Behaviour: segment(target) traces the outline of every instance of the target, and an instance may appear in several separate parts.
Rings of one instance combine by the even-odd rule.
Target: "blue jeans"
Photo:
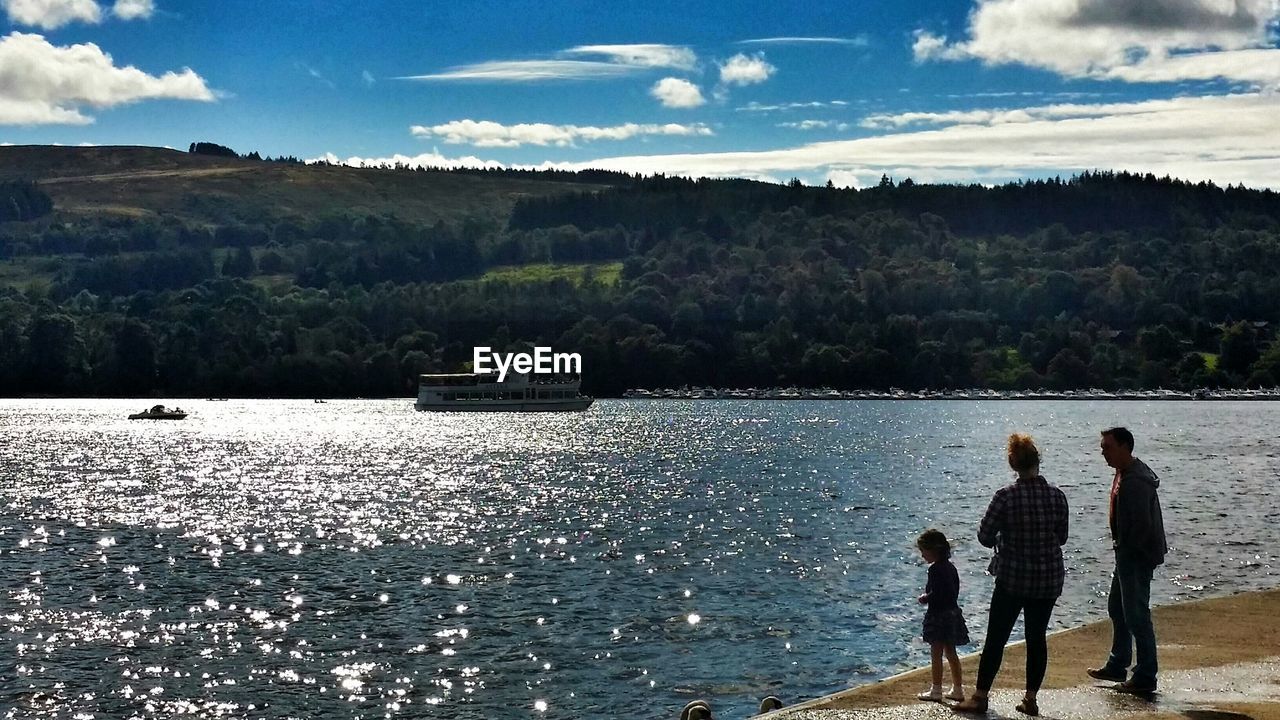
[[[1113,628],[1113,642],[1106,668],[1121,672],[1128,670],[1136,645],[1136,660],[1131,679],[1133,683],[1141,685],[1155,685],[1158,668],[1156,639],[1150,611],[1150,588],[1154,570],[1145,561],[1117,551],[1109,595],[1108,610]]]

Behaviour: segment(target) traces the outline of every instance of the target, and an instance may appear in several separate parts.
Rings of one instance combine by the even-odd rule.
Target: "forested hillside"
[[[53,156],[80,148],[0,149],[0,395],[369,396],[409,394],[417,372],[459,370],[477,344],[511,349],[536,344],[583,354],[586,392],[609,396],[629,387],[696,385],[735,387],[795,385],[885,389],[1275,386],[1280,378],[1280,194],[1105,172],[994,187],[919,184],[885,178],[878,187],[856,190],[725,180],[642,179],[612,173],[552,174],[505,171],[362,170],[146,149],[94,149],[96,156]]]

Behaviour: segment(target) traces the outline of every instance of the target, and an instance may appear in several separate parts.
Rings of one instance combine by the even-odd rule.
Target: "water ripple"
[[[199,403],[183,423],[133,423],[123,419],[140,401],[3,401],[0,502],[0,623],[9,652],[0,654],[0,704],[11,718],[328,717],[575,718],[593,712],[665,719],[692,696],[712,697],[731,716],[745,716],[766,693],[795,701],[925,663],[916,597],[925,577],[912,542],[923,528],[937,525],[955,540],[969,626],[981,638],[991,580],[983,575],[987,554],[972,538],[988,498],[1010,475],[1001,465],[1003,438],[1012,430],[1031,430],[1043,446],[1046,474],[1066,491],[1073,509],[1067,590],[1054,616],[1055,628],[1104,617],[1110,559],[1105,538],[1106,469],[1097,454],[1097,428],[1124,422],[1139,434],[1138,452],[1160,473],[1172,553],[1152,592],[1158,603],[1276,585],[1277,403],[600,402],[587,414],[497,416],[417,414],[400,401]]]

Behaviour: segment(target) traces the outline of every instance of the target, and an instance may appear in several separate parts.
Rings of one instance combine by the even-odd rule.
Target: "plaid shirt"
[[[1065,572],[1061,548],[1068,536],[1068,505],[1064,493],[1041,477],[1019,480],[996,492],[979,526],[978,539],[983,546],[997,548],[987,571],[996,578],[998,585],[1011,594],[1028,598],[1057,598],[1062,592]]]

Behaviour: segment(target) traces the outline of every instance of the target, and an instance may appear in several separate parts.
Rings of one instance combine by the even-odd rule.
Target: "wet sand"
[[[1160,691],[1150,700],[1113,692],[1111,684],[1095,681],[1085,674],[1086,667],[1095,667],[1104,662],[1111,640],[1110,622],[1104,621],[1054,634],[1049,637],[1049,666],[1038,700],[1043,718],[1132,718],[1138,720],[1280,720],[1280,589],[1196,601],[1156,608],[1154,615],[1159,648]],[[929,684],[927,666],[869,685],[855,688],[787,708],[770,716],[779,720],[852,720],[866,718],[933,718],[960,717],[943,704],[918,702],[914,696]],[[1025,650],[1021,642],[1008,647],[991,695],[989,717],[1025,718],[1013,708],[1020,700],[1025,679]],[[967,693],[972,692],[978,661],[977,652],[962,658]]]

